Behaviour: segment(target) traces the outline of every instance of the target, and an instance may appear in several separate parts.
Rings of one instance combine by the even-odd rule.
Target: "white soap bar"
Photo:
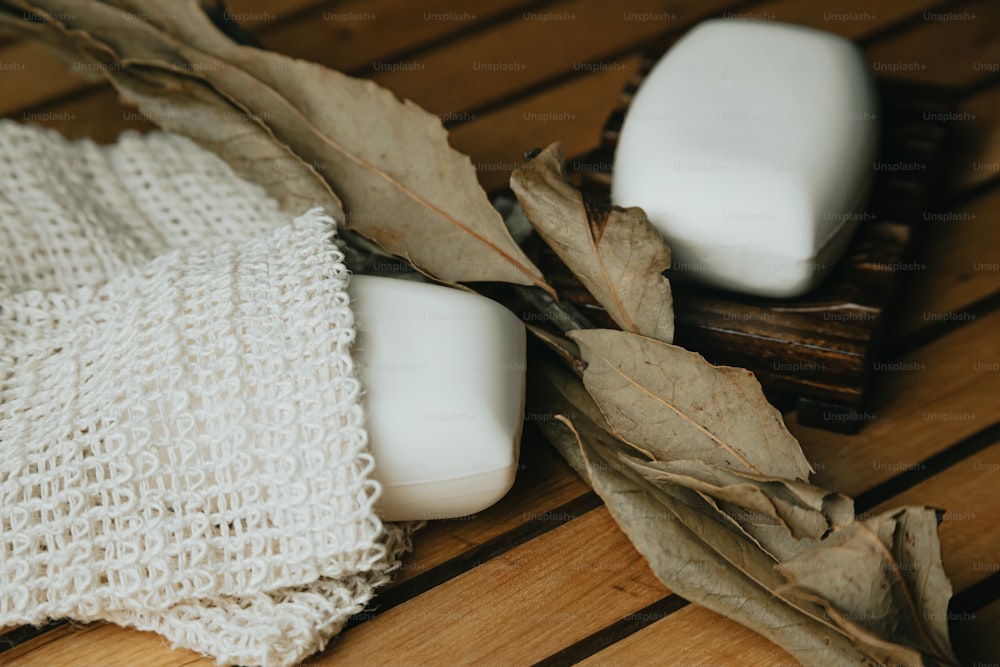
[[[796,296],[813,288],[836,263],[855,229],[872,173],[878,132],[875,88],[863,56],[851,42],[826,32],[784,24],[715,20],[702,23],[678,41],[650,72],[632,101],[621,130],[614,163],[612,197],[617,205],[642,207],[673,250],[674,276],[737,291],[773,297]]]
[[[480,512],[500,499],[512,486],[517,468],[524,407],[526,336],[524,326],[516,316],[490,299],[452,288],[388,278],[358,275],[352,278],[349,290],[359,332],[353,351],[365,393],[363,397],[371,449],[376,462],[375,475],[384,490],[375,507],[382,518],[392,521],[449,518]]]

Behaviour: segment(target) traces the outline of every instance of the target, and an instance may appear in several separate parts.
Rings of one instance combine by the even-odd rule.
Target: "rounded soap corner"
[[[384,485],[382,496],[376,504],[375,510],[381,520],[389,522],[445,520],[473,516],[491,507],[502,500],[514,486],[518,464],[514,462],[505,467],[455,479],[433,481],[412,485]]]
[[[484,480],[482,485],[476,493],[474,498],[470,498],[469,502],[461,513],[449,518],[457,518],[475,515],[492,507],[504,499],[513,487],[516,480],[516,473],[519,465],[515,462],[506,468],[490,473],[488,482]]]

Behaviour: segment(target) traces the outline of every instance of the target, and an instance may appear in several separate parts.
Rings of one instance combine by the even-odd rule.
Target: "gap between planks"
[[[988,560],[980,561],[986,567],[970,576],[968,571],[947,572],[961,596],[985,584],[997,589],[990,581],[998,578],[985,572],[996,572],[997,564],[991,542],[993,517],[1000,513],[1000,501],[992,490],[970,482],[969,469],[986,464],[1000,471],[1000,442],[994,441],[991,447],[883,504],[878,511],[906,504],[921,504],[942,497],[953,498],[954,511],[945,514],[941,527],[943,559],[946,565],[960,557],[956,550],[974,550],[973,558],[986,556]],[[775,646],[765,646],[756,636],[737,624],[712,614],[704,609],[692,606],[662,619],[651,618],[652,622],[632,635],[612,645],[603,646],[585,656],[578,654],[574,658],[591,657],[580,664],[645,664],[655,646],[657,659],[669,664],[684,664],[699,657],[700,639],[709,640],[711,635],[726,635],[725,644],[714,642],[718,657],[748,665],[774,665],[790,659]],[[963,647],[958,640],[977,619],[979,610],[987,605],[981,605],[971,609],[956,609],[952,605],[950,626],[957,650]],[[669,638],[679,636],[692,639],[682,643],[670,642]],[[978,653],[971,657],[982,659],[986,653]],[[570,664],[564,661],[551,664]]]
[[[564,554],[573,552],[570,543],[587,544],[587,549],[595,548],[602,549],[608,546],[598,544],[610,539],[616,543],[624,540],[624,536],[617,533],[615,529],[602,528],[598,531],[584,526],[577,528],[592,537],[582,542],[578,539],[576,529],[572,531],[572,537],[562,546],[557,546],[547,550],[538,548],[538,539],[543,541],[557,539],[557,534],[561,531],[565,531],[582,522],[589,525],[595,519],[587,517],[607,514],[602,510],[595,512],[587,512],[580,518],[563,525],[538,537],[533,542],[534,546],[527,548],[523,545],[511,551],[505,553],[502,558],[495,559],[463,574],[413,600],[408,602],[395,610],[391,610],[384,616],[379,614],[372,620],[343,635],[348,638],[360,632],[364,637],[375,630],[363,630],[372,623],[376,623],[374,627],[382,628],[386,622],[398,621],[406,616],[407,610],[412,611],[413,605],[417,605],[417,611],[424,610],[419,614],[414,613],[423,621],[432,621],[433,614],[430,610],[435,608],[438,603],[433,600],[452,599],[455,590],[461,590],[463,578],[476,577],[477,581],[483,577],[492,578],[507,571],[531,581],[521,585],[527,585],[536,579],[545,579],[540,574],[536,577],[534,572],[522,571],[525,569],[517,564],[522,557],[534,558],[539,567],[545,568],[558,567],[559,559],[551,558],[552,554],[557,553]],[[603,555],[595,562],[588,561],[579,568],[580,571],[589,573],[594,569],[598,568],[597,562],[605,563],[602,567],[611,572],[616,569],[606,563],[617,562],[618,558],[625,558],[635,551],[626,540],[613,548],[612,552],[618,555],[611,557],[607,551],[599,551]],[[638,576],[650,586],[648,569],[642,560],[640,564],[635,566],[624,575],[624,581],[632,581]],[[643,597],[643,603],[627,610],[622,617],[641,609],[662,597],[665,591],[661,590],[657,595],[651,598]],[[48,652],[69,650],[69,646],[64,645],[53,647],[36,656],[41,661],[35,664],[41,664],[54,657]],[[950,348],[958,348],[957,354],[969,349],[963,340],[951,341]],[[614,623],[620,618],[613,616],[609,618],[601,617],[608,623],[598,623],[595,631]],[[447,618],[449,625],[457,623],[461,614],[457,613],[452,617]],[[336,648],[330,655],[339,658],[346,656]],[[988,531],[978,531],[983,539],[989,540]],[[997,322],[983,322],[982,326],[995,326]],[[596,534],[605,536],[595,542],[592,536]],[[477,600],[487,593],[487,591],[478,591]],[[956,351],[947,349],[941,351],[942,354]],[[620,585],[625,585],[621,580],[616,582]],[[1000,320],[1000,316],[996,316],[994,320]],[[361,640],[351,640],[351,644]],[[545,553],[533,553],[537,551],[544,551]],[[968,333],[967,329],[959,333]],[[517,581],[519,577],[514,577],[513,581]],[[430,602],[426,596],[432,596]],[[507,566],[501,567],[506,562]],[[30,653],[36,653],[33,649]],[[388,620],[378,620],[384,618]]]

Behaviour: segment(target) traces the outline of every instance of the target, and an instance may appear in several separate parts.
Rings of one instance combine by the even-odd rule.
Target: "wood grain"
[[[510,532],[531,521],[531,517],[548,513],[588,492],[589,488],[555,451],[547,444],[535,428],[527,428],[521,446],[521,457],[515,485],[499,503],[479,514],[454,520],[433,521],[416,536],[414,555],[404,564],[403,571],[392,581],[395,586],[448,561],[491,540]]]
[[[955,154],[951,162],[953,173],[954,184],[952,189],[959,192],[973,188],[983,186],[990,182],[1000,182],[1000,85],[996,85],[963,101],[958,111],[967,119],[959,125],[955,143]]]
[[[739,665],[749,667],[798,667],[799,663],[777,646],[737,623],[703,608],[692,605],[650,625],[625,639],[579,663],[591,667],[613,667],[632,665],[683,665],[687,667],[712,667],[724,665]]]
[[[606,41],[600,18],[614,19],[612,11],[594,2],[485,1],[472,21],[423,21],[422,11],[471,11],[457,3],[436,0],[404,5],[395,0],[345,2],[229,0],[233,12],[261,13],[253,29],[269,47],[374,75],[399,93],[430,101],[440,113],[472,112],[475,118],[453,117],[452,144],[473,156],[485,186],[500,189],[524,150],[562,138],[572,161],[598,144],[601,125],[648,42],[682,26],[709,5],[670,10],[686,17],[647,25],[614,24]],[[470,570],[450,567],[486,543],[500,544],[545,514],[586,495],[584,484],[552,451],[531,440],[514,494],[472,521],[436,522],[416,538],[416,552],[396,582],[402,587],[431,571],[444,573],[447,580],[348,630],[339,642],[309,664],[420,664],[523,663],[541,659],[661,599],[666,593],[603,509],[593,510],[499,554]],[[998,293],[997,272],[967,270],[997,254],[1000,196],[995,188],[1000,176],[1000,89],[994,73],[973,63],[997,61],[996,5],[987,1],[946,3],[946,11],[975,11],[980,18],[971,22],[924,20],[923,12],[943,5],[929,0],[890,0],[874,8],[865,0],[838,1],[838,12],[878,15],[854,20],[836,20],[823,4],[788,0],[743,5],[753,16],[810,25],[862,40],[871,62],[924,62],[928,68],[906,71],[903,78],[959,86],[970,91],[958,109],[977,116],[955,123],[952,212],[976,213],[976,219],[928,224],[925,263],[900,310],[898,332],[911,332],[924,326],[923,312],[956,313]],[[817,470],[820,483],[857,494],[878,486],[998,421],[999,374],[990,370],[998,360],[995,333],[1000,314],[991,311],[898,359],[904,366],[879,370],[875,421],[854,438],[791,425]],[[992,526],[1000,515],[995,497],[997,450],[995,443],[881,504],[935,503],[952,511],[941,528],[946,568],[958,586],[976,585],[995,567],[1000,540]],[[738,625],[691,604],[593,656],[586,664],[781,665],[794,662],[778,648]],[[19,119],[57,127],[71,137],[91,136],[109,142],[125,127],[148,129],[105,88],[68,100],[77,83],[54,65],[31,59],[31,74],[53,81],[15,80],[0,72],[0,105]],[[158,636],[101,624],[65,625],[0,655],[0,664],[53,665],[214,664],[188,651],[170,651]],[[974,621],[956,625],[956,644],[970,662],[1000,663],[994,634],[1000,623],[1000,601],[978,610]],[[578,18],[539,29],[520,15],[529,6],[534,12],[581,6]],[[374,70],[374,61],[420,60],[430,66],[420,78]],[[523,61],[527,68],[509,74],[471,70],[472,63],[504,59]],[[603,58],[604,71],[574,70],[573,63]],[[0,43],[0,52],[34,58],[15,43]],[[25,100],[35,100],[29,112],[53,115],[22,118]],[[363,10],[377,17],[350,16]]]
[[[293,15],[313,9],[340,4],[326,0],[282,0],[278,2],[271,0],[224,0],[225,5],[233,19],[247,29],[255,30],[289,18]]]
[[[941,6],[940,0],[889,0],[877,3],[877,7],[867,0],[840,0],[833,6],[829,3],[801,2],[797,0],[779,0],[755,5],[743,15],[758,20],[783,21],[831,32],[853,40],[867,40],[876,32],[901,23],[909,23],[910,27],[921,24],[923,12]],[[922,52],[927,48],[926,43],[920,46]]]
[[[1000,4],[987,0],[950,4],[946,11],[957,16],[974,15],[976,20],[922,21],[910,29],[890,39],[872,45],[865,51],[875,74],[883,73],[894,78],[939,85],[964,87],[991,76],[990,65],[1000,62],[1000,34],[995,27],[1000,24]],[[934,49],[922,48],[933,42]]]
[[[996,537],[992,528],[1000,514],[1000,498],[993,491],[994,485],[984,483],[983,475],[1000,476],[1000,442],[986,451],[950,469],[873,510],[877,512],[906,504],[926,504],[948,508],[940,529],[943,558],[947,572],[956,590],[963,590],[997,571]],[[625,639],[583,661],[583,665],[679,664],[688,665],[731,664],[767,666],[797,664],[788,654],[741,626],[700,607],[690,606],[653,623]],[[971,652],[979,661],[987,657],[985,641],[965,628],[956,627],[957,638],[969,633],[969,640],[984,644]],[[726,636],[725,643],[712,640],[719,636]],[[956,646],[963,646],[964,641],[956,641]]]
[[[994,190],[949,211],[928,211],[928,218],[920,222],[918,245],[910,262],[905,291],[891,329],[895,337],[910,334],[936,321],[942,314],[964,312],[973,304],[1000,290],[1000,258],[996,250],[1000,245],[1000,225],[996,225],[996,216],[1000,208],[1000,190]]]
[[[593,147],[605,119],[616,104],[618,92],[639,66],[639,57],[634,57],[615,63],[621,67],[579,77],[462,125],[451,132],[450,141],[455,148],[470,155],[479,172],[479,181],[488,192],[507,187],[511,170],[522,162],[525,152],[536,147],[543,147],[554,141],[562,141],[568,160],[580,156]]]
[[[926,346],[899,360],[900,366],[886,370],[879,391],[881,398],[874,409],[875,419],[857,435],[847,436],[802,426],[791,420],[786,420],[790,430],[799,440],[807,456],[817,470],[816,483],[854,496],[882,482],[909,466],[915,465],[942,449],[990,425],[999,418],[995,397],[1000,391],[1000,373],[974,371],[975,364],[996,362],[996,339],[989,334],[992,327],[1000,326],[1000,313],[995,312]]]
[[[397,0],[359,0],[334,4],[320,12],[314,12],[296,23],[280,27],[261,36],[261,41],[267,48],[294,57],[312,61],[361,76],[371,76],[377,72],[376,63],[383,65],[426,47],[455,35],[471,33],[504,16],[514,20],[523,12],[539,4],[539,0],[480,0],[474,6],[449,0],[423,0],[419,3],[401,3]]]
[[[30,41],[21,40],[0,45],[0,62],[18,64],[17,68],[5,68],[0,77],[4,93],[0,98],[0,116],[22,115],[48,100],[63,97],[86,90],[94,90],[106,84],[101,76],[87,76],[85,71],[77,69],[56,57],[43,45]],[[262,0],[237,0],[227,3],[226,17],[255,33],[266,31],[269,24],[302,10],[316,7],[322,3],[318,0],[289,0],[279,3]]]
[[[131,667],[141,664],[154,664],[158,667],[213,666],[215,662],[186,649],[170,650],[170,646],[159,635],[149,632],[141,632],[105,623],[92,623],[84,625],[67,625],[51,631],[31,641],[0,654],[0,663],[7,667],[52,667],[60,665],[74,666]]]
[[[0,75],[0,84],[4,93],[0,98],[0,115],[32,121],[28,107],[36,106],[54,97],[101,85],[103,80],[98,76],[91,76],[60,59],[35,42],[19,41],[0,48],[0,61],[10,65]]]
[[[551,532],[344,633],[333,648],[315,660],[315,665],[372,664],[388,658],[402,664],[439,664],[445,655],[450,664],[529,664],[667,594],[604,508],[587,514]],[[391,649],[383,641],[391,636]]]
[[[420,55],[415,60],[419,70],[379,73],[372,78],[401,97],[413,99],[433,113],[473,112],[510,96],[512,92],[531,88],[554,78],[595,70],[587,68],[610,66],[622,50],[634,50],[639,43],[670,31],[681,29],[706,16],[735,4],[734,0],[709,0],[681,5],[665,13],[661,0],[632,0],[624,12],[621,5],[600,0],[564,0],[516,17],[496,29],[455,42],[447,49]],[[664,14],[664,20],[635,20],[628,17],[633,15]]]
[[[945,470],[871,510],[872,514],[904,505],[925,505],[945,510],[939,529],[944,567],[956,592],[964,590],[980,582],[1000,569],[1000,554],[997,550],[996,524],[1000,516],[1000,494],[995,493],[1000,479],[1000,441],[989,448]]]

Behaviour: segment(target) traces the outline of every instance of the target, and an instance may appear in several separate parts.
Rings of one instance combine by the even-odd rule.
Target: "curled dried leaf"
[[[121,0],[109,4],[93,0],[2,0],[0,6],[11,5],[47,16],[64,43],[75,47],[82,59],[90,61],[99,53],[104,73],[126,99],[163,127],[201,141],[212,133],[215,117],[198,113],[181,89],[195,79],[230,106],[232,118],[260,128],[281,150],[269,147],[254,155],[253,144],[242,142],[235,155],[224,147],[219,153],[239,170],[256,157],[257,167],[239,173],[255,180],[277,196],[290,189],[282,182],[306,170],[310,179],[318,178],[331,194],[311,204],[326,204],[334,189],[343,201],[348,226],[370,238],[391,253],[403,256],[421,271],[445,282],[503,281],[552,291],[539,271],[516,245],[477,181],[471,160],[450,147],[441,120],[408,101],[402,102],[369,80],[355,79],[316,64],[236,44],[216,28],[194,0],[145,0],[137,14],[136,3]],[[155,106],[135,86],[135,71],[156,71],[165,91]]]
[[[811,469],[797,442],[784,425],[780,413],[768,403],[752,373],[744,369],[713,366],[699,355],[669,344],[626,332],[594,329],[571,332],[570,336],[579,346],[586,367],[584,381],[589,392],[593,395],[615,433],[651,458],[662,461],[683,460],[701,460],[718,466],[765,476],[805,481]]]
[[[614,519],[649,563],[656,576],[672,591],[758,631],[807,665],[839,666],[876,665],[876,661],[854,646],[850,636],[827,618],[821,606],[807,600],[789,600],[776,593],[784,583],[771,558],[722,519],[698,493],[686,488],[668,484],[659,487],[623,464],[618,455],[625,445],[599,425],[603,415],[572,373],[560,365],[541,363],[535,365],[529,400],[535,410],[561,415],[561,419],[547,420],[539,424],[547,438],[600,495]]]
[[[752,474],[699,461],[680,460],[672,461],[645,461],[632,457],[625,457],[624,461],[653,483],[679,486],[696,491],[776,561],[785,560],[809,548],[832,531],[847,525],[854,520],[853,500],[845,496],[807,483]]]
[[[663,272],[670,267],[670,250],[641,208],[607,208],[585,201],[581,193],[570,182],[565,168],[562,145],[555,142],[514,171],[509,182],[528,219],[543,238],[622,329],[667,342],[672,342],[674,330],[671,288]]]
[[[789,580],[787,591],[823,605],[836,622],[887,664],[925,664],[925,655],[942,664],[959,664],[951,648],[948,632],[948,601],[953,591],[942,567],[935,512],[930,508],[907,507],[889,511],[851,525],[839,531],[815,548],[806,551],[779,567]]]

